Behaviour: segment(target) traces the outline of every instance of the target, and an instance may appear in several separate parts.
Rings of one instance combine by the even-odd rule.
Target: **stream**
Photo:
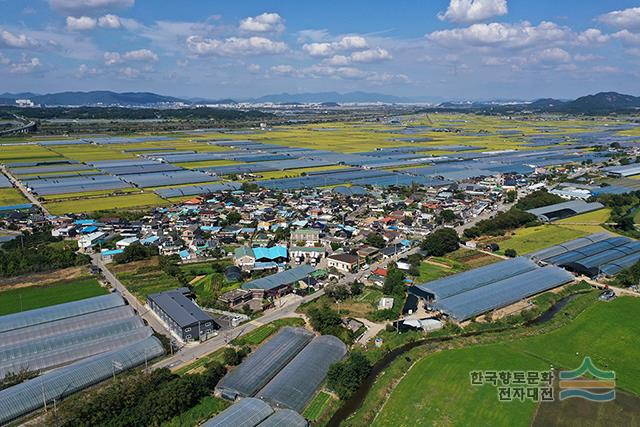
[[[379,374],[385,370],[390,364],[400,356],[412,349],[425,344],[430,343],[444,342],[460,336],[446,337],[427,338],[405,344],[389,352],[373,366],[371,371],[358,390],[337,410],[329,421],[327,426],[332,427],[337,427],[359,409],[363,403],[372,386]],[[579,294],[574,294],[563,297],[547,310],[535,319],[527,323],[526,326],[537,326],[545,323],[549,321],[571,301],[576,298]],[[478,335],[487,331],[477,331],[460,335],[466,337]]]

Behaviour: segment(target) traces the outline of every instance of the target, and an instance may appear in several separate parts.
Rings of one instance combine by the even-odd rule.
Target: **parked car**
[[[614,291],[610,289],[605,289],[600,295],[599,299],[603,301],[608,301],[613,300],[616,296],[615,292]]]

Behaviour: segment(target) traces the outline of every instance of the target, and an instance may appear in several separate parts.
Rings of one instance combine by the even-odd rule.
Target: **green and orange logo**
[[[576,397],[598,402],[614,401],[616,395],[615,388],[616,383],[614,371],[604,371],[596,367],[590,357],[586,356],[583,360],[582,364],[576,369],[571,371],[560,371],[559,376],[560,400],[563,400]]]

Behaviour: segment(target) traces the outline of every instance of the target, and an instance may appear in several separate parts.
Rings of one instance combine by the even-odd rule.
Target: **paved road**
[[[92,264],[99,268],[105,278],[109,283],[122,297],[126,299],[130,306],[136,310],[139,316],[143,318],[153,330],[166,336],[171,338],[170,332],[156,316],[132,294],[127,289],[105,265],[101,258],[100,254],[91,254]]]
[[[42,210],[45,215],[49,216],[50,214],[41,202],[30,192],[27,189],[19,180],[14,177],[11,173],[4,165],[0,165],[0,171],[5,174],[15,187],[19,189],[23,194],[33,205],[38,206]]]
[[[288,302],[279,307],[276,300],[276,307],[265,311],[262,316],[249,322],[228,330],[220,332],[219,335],[199,344],[191,344],[184,347],[172,356],[162,360],[151,367],[156,368],[177,368],[184,364],[190,363],[200,358],[225,346],[230,341],[238,337],[246,334],[265,324],[272,322],[278,319],[289,317],[294,317],[296,309],[302,304],[318,298],[324,294],[324,289],[313,294],[303,297],[299,297],[289,298]]]
[[[276,307],[265,311],[262,316],[249,322],[225,331],[221,331],[219,335],[204,342],[199,344],[187,345],[171,356],[156,363],[153,367],[156,368],[168,367],[174,369],[198,359],[225,346],[230,341],[238,337],[246,334],[265,324],[272,322],[278,319],[296,316],[295,310],[302,304],[316,299],[324,295],[324,290],[320,290],[313,294],[303,297],[296,296],[285,298],[286,302],[279,306],[279,301],[275,302]],[[340,284],[347,284],[351,283],[355,280],[361,280],[363,276],[370,274],[371,270],[380,267],[384,268],[389,262],[397,259],[417,252],[419,248],[416,248],[406,251],[388,259],[371,265],[370,270],[362,271],[347,275],[339,281]]]

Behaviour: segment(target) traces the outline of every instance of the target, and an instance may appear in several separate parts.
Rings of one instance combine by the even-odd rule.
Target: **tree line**
[[[63,239],[51,236],[49,229],[32,233],[25,232],[22,236],[4,244],[0,248],[0,277],[11,277],[26,274],[46,272],[69,267],[88,264],[91,259],[86,255],[77,253],[75,248],[69,245],[55,244]]]
[[[73,396],[58,406],[57,413],[52,413],[49,417],[49,424],[63,427],[88,426],[115,426],[130,427],[158,426],[193,407],[204,397],[212,393],[216,385],[226,372],[226,368],[218,362],[210,362],[201,373],[178,376],[165,368],[146,373],[136,372],[120,376],[110,383],[94,390]]]

